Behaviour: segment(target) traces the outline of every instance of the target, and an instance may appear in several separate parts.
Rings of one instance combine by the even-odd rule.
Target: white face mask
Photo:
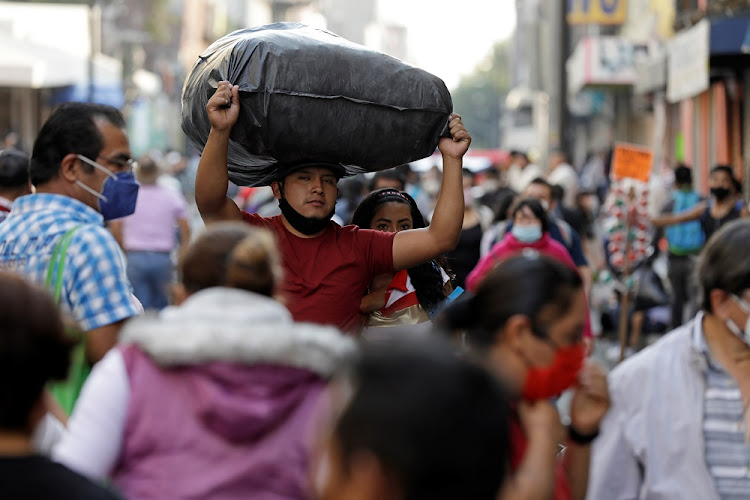
[[[82,161],[103,172],[109,177],[116,181],[117,181],[117,176],[112,172],[108,169],[98,163],[97,162],[79,154],[75,155]],[[106,202],[109,199],[101,193],[96,191],[80,181],[81,180],[76,180],[75,183],[85,190],[99,199]]]
[[[744,312],[748,313],[748,317],[744,326],[744,331],[735,324],[733,320],[729,319],[726,322],[727,327],[747,344],[750,345],[750,304],[749,304],[741,298],[733,294],[732,293],[731,298]]]

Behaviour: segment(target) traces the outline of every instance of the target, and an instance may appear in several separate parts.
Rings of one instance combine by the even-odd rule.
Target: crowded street
[[[0,499],[165,500],[750,500],[750,70],[750,2],[746,0],[464,0],[356,0],[68,0],[0,2],[0,173]]]

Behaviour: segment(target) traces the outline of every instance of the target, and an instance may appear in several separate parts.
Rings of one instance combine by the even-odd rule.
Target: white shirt
[[[592,444],[587,500],[648,500],[687,499],[720,500],[705,459],[703,424],[703,399],[705,388],[704,372],[707,368],[707,362],[700,349],[700,338],[703,334],[702,321],[704,316],[701,312],[690,322],[665,336],[660,340],[619,365],[608,376],[612,404],[601,425],[599,437]]]
[[[574,208],[576,204],[576,198],[579,188],[579,182],[577,173],[573,167],[566,163],[562,163],[554,168],[547,177],[547,181],[551,184],[561,186],[565,191],[563,201],[563,205],[568,208]]]
[[[507,178],[509,187],[518,193],[523,193],[533,179],[544,176],[541,169],[537,164],[529,163],[526,167],[522,168],[516,164],[512,165],[507,172]]]
[[[93,368],[81,393],[62,439],[53,450],[52,459],[93,480],[100,480],[107,477],[114,468],[120,456],[123,444],[123,436],[130,392],[129,380],[123,357],[119,349],[113,347]]]

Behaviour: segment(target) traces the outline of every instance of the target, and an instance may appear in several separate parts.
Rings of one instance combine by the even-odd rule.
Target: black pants
[[[684,323],[684,313],[686,309],[688,313],[688,318],[694,315],[697,309],[697,297],[698,293],[697,278],[695,275],[697,257],[692,255],[684,256],[680,256],[669,254],[668,259],[668,276],[671,286],[673,294],[671,308],[671,316],[672,328],[676,328]]]

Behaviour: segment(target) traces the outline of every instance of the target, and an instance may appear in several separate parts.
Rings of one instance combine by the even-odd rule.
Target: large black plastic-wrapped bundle
[[[381,170],[426,157],[433,153],[441,136],[446,134],[448,117],[452,110],[451,95],[438,77],[390,56],[350,42],[329,32],[297,23],[278,23],[260,27],[236,31],[216,41],[201,55],[185,81],[182,96],[182,129],[202,154],[210,129],[206,105],[221,79],[239,86],[240,116],[232,130],[228,155],[229,178],[238,185],[259,186],[273,182],[278,168],[303,163],[334,163],[345,167],[347,174]]]

